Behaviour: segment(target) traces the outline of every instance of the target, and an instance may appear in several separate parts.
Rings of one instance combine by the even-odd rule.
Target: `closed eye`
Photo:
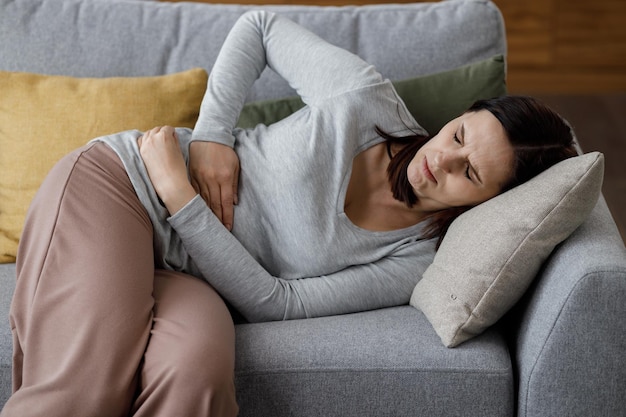
[[[472,168],[468,161],[468,164],[465,173],[465,177],[469,180],[473,182],[472,178],[470,174],[470,171]],[[459,136],[457,132],[455,132],[453,138],[454,142],[460,145],[463,145],[462,139]],[[464,125],[461,125],[461,133],[462,131],[461,137],[463,136],[464,132]]]

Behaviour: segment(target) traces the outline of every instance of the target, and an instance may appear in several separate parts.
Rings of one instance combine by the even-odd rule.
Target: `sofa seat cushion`
[[[347,315],[301,320],[237,325],[236,385],[241,409],[241,416],[270,415],[277,417],[291,415],[290,410],[296,407],[298,416],[322,416],[323,410],[334,409],[336,416],[448,416],[452,415],[509,416],[513,414],[513,375],[508,350],[501,336],[492,330],[456,349],[447,349],[440,342],[425,316],[409,305],[393,308]]]
[[[13,262],[9,264],[0,264],[0,317],[2,318],[0,322],[0,404],[4,404],[8,400],[9,396],[12,391],[12,362],[13,344],[11,330],[9,323],[9,311],[12,297],[15,287],[15,278],[16,266]]]
[[[236,325],[236,384],[242,417],[263,415],[277,417],[293,415],[291,411],[296,406],[298,416],[329,416],[319,410],[328,410],[327,403],[332,401],[337,416],[448,416],[452,415],[513,416],[513,372],[507,347],[501,335],[493,329],[455,349],[444,348],[423,313],[409,306],[392,308],[348,315],[280,322],[241,324]],[[5,403],[11,390],[12,339],[9,325],[0,326],[0,405]],[[15,282],[15,264],[1,264],[0,269],[0,317],[7,317]]]
[[[513,416],[513,372],[507,347],[501,335],[493,329],[455,349],[444,348],[423,313],[409,306],[339,316],[279,322],[236,325],[236,385],[241,417],[263,415],[277,417],[292,415],[295,407],[299,416],[329,417],[320,410],[337,409],[336,416],[448,416],[452,415]],[[6,401],[11,390],[11,364],[12,338],[9,326],[0,326],[0,405]],[[15,264],[2,264],[0,268],[0,305],[2,317],[7,317],[15,280]]]

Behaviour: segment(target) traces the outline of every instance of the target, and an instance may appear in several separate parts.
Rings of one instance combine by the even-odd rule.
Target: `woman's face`
[[[485,201],[499,194],[502,188],[511,177],[514,158],[514,151],[500,122],[488,111],[483,110],[464,114],[445,125],[438,134],[421,147],[407,168],[408,179],[418,199],[416,207],[426,212],[436,211],[452,207],[473,206]]]

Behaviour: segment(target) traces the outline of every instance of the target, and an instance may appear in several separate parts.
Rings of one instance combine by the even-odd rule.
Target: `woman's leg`
[[[221,298],[206,282],[184,274],[158,270],[155,275],[154,295],[155,301],[153,326],[140,378],[140,392],[134,407],[133,417],[169,417],[174,416],[197,417],[221,417],[236,416],[238,409],[235,396],[234,379],[234,325],[228,310]]]
[[[66,157],[51,171],[31,205],[18,252],[17,281],[10,317],[15,342],[14,365],[14,393],[3,410],[2,417],[67,416],[127,416],[137,387],[137,374],[147,343],[152,322],[154,272],[151,222],[135,193],[121,162],[115,153],[104,144],[91,144]]]

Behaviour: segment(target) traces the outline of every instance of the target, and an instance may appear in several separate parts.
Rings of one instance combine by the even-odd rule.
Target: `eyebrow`
[[[476,167],[470,163],[471,170],[473,171],[477,179],[480,184],[483,184],[483,182]],[[463,142],[465,143],[465,127],[464,123],[462,123],[460,129],[460,136]]]

